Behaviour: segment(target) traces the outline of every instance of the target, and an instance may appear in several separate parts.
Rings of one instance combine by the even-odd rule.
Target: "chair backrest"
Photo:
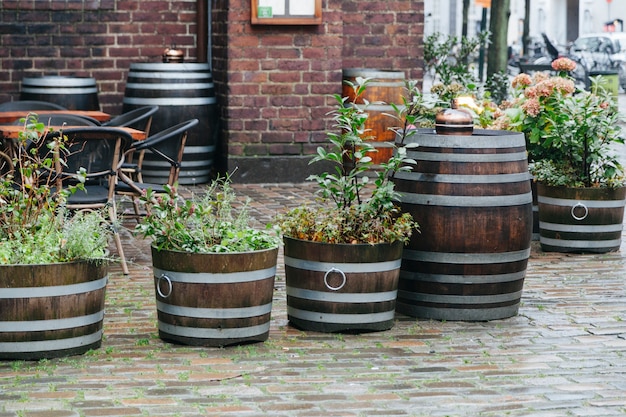
[[[48,126],[99,126],[100,124],[97,120],[87,116],[83,116],[70,114],[58,114],[38,113],[38,120]],[[22,124],[19,120],[13,123],[16,124]]]
[[[135,151],[140,151],[139,163],[140,167],[143,159],[143,152],[150,152],[156,157],[170,164],[170,171],[168,179],[168,184],[173,185],[178,179],[182,160],[187,137],[188,131],[199,123],[199,119],[191,119],[184,122],[180,123],[148,137],[147,139],[141,142],[136,142],[133,147]]]
[[[129,127],[144,131],[148,136],[151,125],[153,115],[159,110],[159,106],[144,106],[119,115],[102,124],[104,126]]]
[[[44,101],[30,100],[19,100],[17,101],[7,102],[0,104],[0,111],[4,111],[37,110],[67,110],[67,108],[57,104],[49,102]]]

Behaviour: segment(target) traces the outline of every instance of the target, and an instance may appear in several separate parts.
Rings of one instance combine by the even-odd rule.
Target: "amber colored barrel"
[[[407,141],[420,144],[408,152],[409,157],[418,161],[412,172],[396,174],[395,183],[401,195],[402,210],[410,212],[421,227],[421,233],[415,233],[404,251],[399,286],[397,311],[416,317],[449,320],[481,321],[510,317],[517,314],[530,251],[532,224],[532,200],[524,136],[518,133],[498,131],[475,130],[473,136],[437,135],[433,131],[421,130]]]
[[[85,262],[79,262],[33,265],[12,265],[0,266],[0,359],[35,360],[81,354],[99,347],[102,341],[106,286],[108,278],[106,263]]]
[[[245,343],[266,341],[269,334],[273,292],[278,250],[274,249],[242,253],[192,253],[163,250],[156,250],[153,246],[152,254],[158,321],[159,335],[162,339],[188,345],[217,347]]]
[[[210,182],[215,163],[217,135],[216,100],[214,84],[209,64],[205,63],[132,63],[129,70],[123,103],[123,111],[126,112],[140,107],[158,105],[159,109],[152,119],[151,133],[156,133],[175,125],[195,118],[199,120],[199,125],[188,132],[188,136],[184,150],[179,179],[179,184],[200,184]],[[152,156],[147,152],[144,160],[142,174],[145,182],[166,183],[168,178],[170,166],[167,162]]]
[[[70,110],[89,110],[96,111],[100,110],[97,84],[95,78],[85,77],[59,76],[43,76],[41,77],[24,77],[21,86],[21,100],[34,100],[51,102],[62,106]]]
[[[348,103],[353,103],[355,99],[354,90],[345,81],[354,83],[357,77],[371,78],[364,94],[356,98],[356,104],[363,104],[365,99],[370,103],[367,107],[368,118],[364,127],[369,130],[363,137],[372,136],[372,144],[377,151],[369,154],[375,164],[386,162],[393,154],[393,145],[396,134],[389,129],[399,127],[398,121],[388,115],[396,114],[391,104],[402,105],[405,86],[405,74],[401,71],[389,71],[373,69],[343,69],[343,80],[342,97],[349,97]]]

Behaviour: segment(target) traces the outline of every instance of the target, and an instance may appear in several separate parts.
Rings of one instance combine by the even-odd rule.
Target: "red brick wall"
[[[358,67],[403,70],[408,78],[420,79],[422,75],[423,0],[323,0],[323,24],[313,26],[251,26],[250,21],[250,0],[207,0],[212,7],[212,55],[213,75],[221,118],[219,156],[216,164],[220,171],[238,169],[238,180],[251,182],[302,180],[311,172],[307,161],[332,125],[327,115],[333,102],[327,95],[341,92],[342,69]],[[184,50],[186,61],[194,61],[199,54],[196,48],[196,0],[1,0],[0,16],[0,102],[19,98],[19,82],[23,77],[52,74],[96,77],[100,92],[99,97],[102,110],[115,114],[121,111],[127,73],[131,62],[159,62],[164,48],[173,44]]]
[[[192,60],[196,58],[196,0],[1,0],[0,16],[0,102],[19,98],[20,82],[24,76],[56,75],[87,76],[95,78],[100,92],[99,99],[103,111],[118,114],[121,110],[127,72],[131,62],[160,62],[164,48],[174,43],[186,51],[186,57]]]

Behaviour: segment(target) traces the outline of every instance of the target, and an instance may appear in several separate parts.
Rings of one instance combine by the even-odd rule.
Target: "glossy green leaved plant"
[[[370,153],[376,151],[370,142],[371,136],[365,125],[369,103],[357,104],[357,100],[366,90],[369,80],[358,76],[354,83],[346,81],[354,91],[354,102],[348,102],[349,98],[334,94],[336,106],[331,113],[336,131],[327,132],[328,145],[320,146],[310,163],[322,162],[331,164],[333,170],[309,176],[308,180],[316,182],[318,187],[319,204],[299,206],[277,217],[277,223],[284,236],[317,242],[354,244],[361,243],[388,243],[398,241],[407,242],[414,231],[418,230],[418,226],[409,213],[402,213],[395,203],[399,197],[391,177],[395,172],[410,170],[413,162],[407,155],[406,145],[396,146],[392,158],[382,163],[375,171]]]

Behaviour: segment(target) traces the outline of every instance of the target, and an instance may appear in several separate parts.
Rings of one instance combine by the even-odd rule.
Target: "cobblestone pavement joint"
[[[457,416],[626,416],[626,258],[622,252],[597,255],[572,255],[543,252],[533,243],[519,315],[508,319],[488,322],[445,322],[415,319],[398,314],[395,326],[389,331],[361,334],[327,334],[298,331],[287,322],[282,252],[279,256],[270,336],[267,342],[227,348],[200,348],[165,343],[158,338],[149,244],[128,232],[134,225],[129,219],[122,232],[130,264],[130,276],[123,276],[119,264],[111,265],[102,348],[84,355],[36,362],[0,362],[0,417],[149,416]],[[313,199],[312,184],[235,184],[238,195],[252,197],[254,217],[264,224],[281,210]]]

